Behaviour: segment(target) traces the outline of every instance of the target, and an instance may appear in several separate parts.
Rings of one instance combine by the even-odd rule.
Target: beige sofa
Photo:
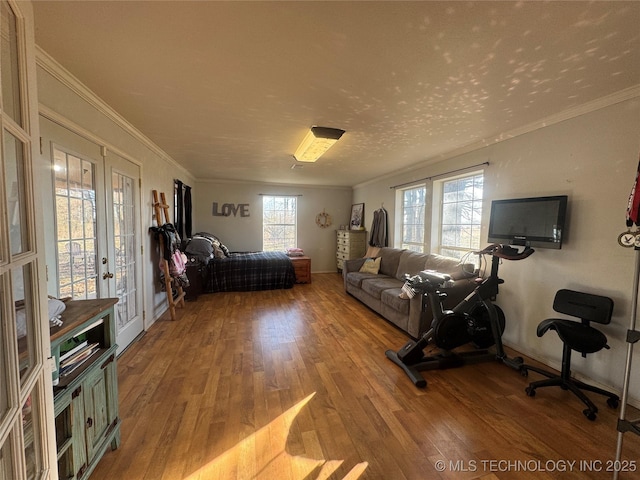
[[[449,309],[456,305],[472,291],[476,285],[472,264],[461,265],[457,259],[434,254],[423,254],[411,251],[384,247],[380,249],[376,256],[380,258],[380,265],[378,274],[359,272],[366,258],[348,260],[344,261],[343,274],[345,291],[353,296],[414,338],[418,338],[431,326],[432,312],[427,300],[423,308],[422,300],[418,294],[412,298],[400,298],[401,288],[404,283],[405,274],[414,275],[423,270],[433,270],[451,275],[454,285],[443,290],[447,295],[444,305],[445,309]]]

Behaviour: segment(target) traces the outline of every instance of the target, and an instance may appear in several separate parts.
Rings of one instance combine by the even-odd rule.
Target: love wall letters
[[[235,216],[246,217],[250,217],[249,207],[249,203],[232,204],[234,203],[226,203],[222,204],[220,210],[217,202],[213,202],[212,215],[215,216]]]

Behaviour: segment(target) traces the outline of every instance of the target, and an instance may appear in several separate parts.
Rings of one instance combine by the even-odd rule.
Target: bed
[[[232,252],[213,235],[208,233],[200,232],[187,241],[184,250],[188,258],[188,264],[198,266],[197,270],[202,277],[203,293],[238,291],[253,291],[292,288],[295,282],[295,274],[293,265],[290,258],[283,252]]]

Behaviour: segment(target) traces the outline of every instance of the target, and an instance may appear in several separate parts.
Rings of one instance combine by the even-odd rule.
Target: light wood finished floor
[[[212,480],[257,479],[279,480],[344,479],[608,479],[615,454],[617,411],[607,407],[604,398],[591,394],[601,412],[594,423],[582,416],[582,404],[569,393],[558,388],[540,389],[534,399],[523,393],[529,380],[541,378],[532,372],[528,380],[505,365],[493,362],[442,371],[426,372],[428,387],[420,391],[384,355],[385,349],[401,347],[407,337],[344,292],[339,274],[313,274],[313,283],[279,291],[208,294],[178,310],[178,321],[161,318],[140,341],[131,346],[118,360],[122,446],[104,456],[90,479]],[[636,472],[620,474],[620,479],[640,479],[640,437],[625,434],[623,457],[636,465]]]

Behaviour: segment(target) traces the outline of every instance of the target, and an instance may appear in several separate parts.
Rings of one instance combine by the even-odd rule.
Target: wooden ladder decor
[[[185,293],[181,285],[176,282],[177,295],[174,298],[172,287],[173,280],[170,274],[169,263],[164,257],[164,239],[162,235],[158,235],[158,239],[160,250],[160,254],[162,258],[162,268],[164,275],[165,288],[172,321],[176,321],[176,306],[184,307],[184,301]],[[158,194],[157,190],[153,190],[153,204],[157,226],[159,227],[170,222],[169,215],[169,206],[166,201],[165,193],[160,191],[160,202],[158,199]]]

